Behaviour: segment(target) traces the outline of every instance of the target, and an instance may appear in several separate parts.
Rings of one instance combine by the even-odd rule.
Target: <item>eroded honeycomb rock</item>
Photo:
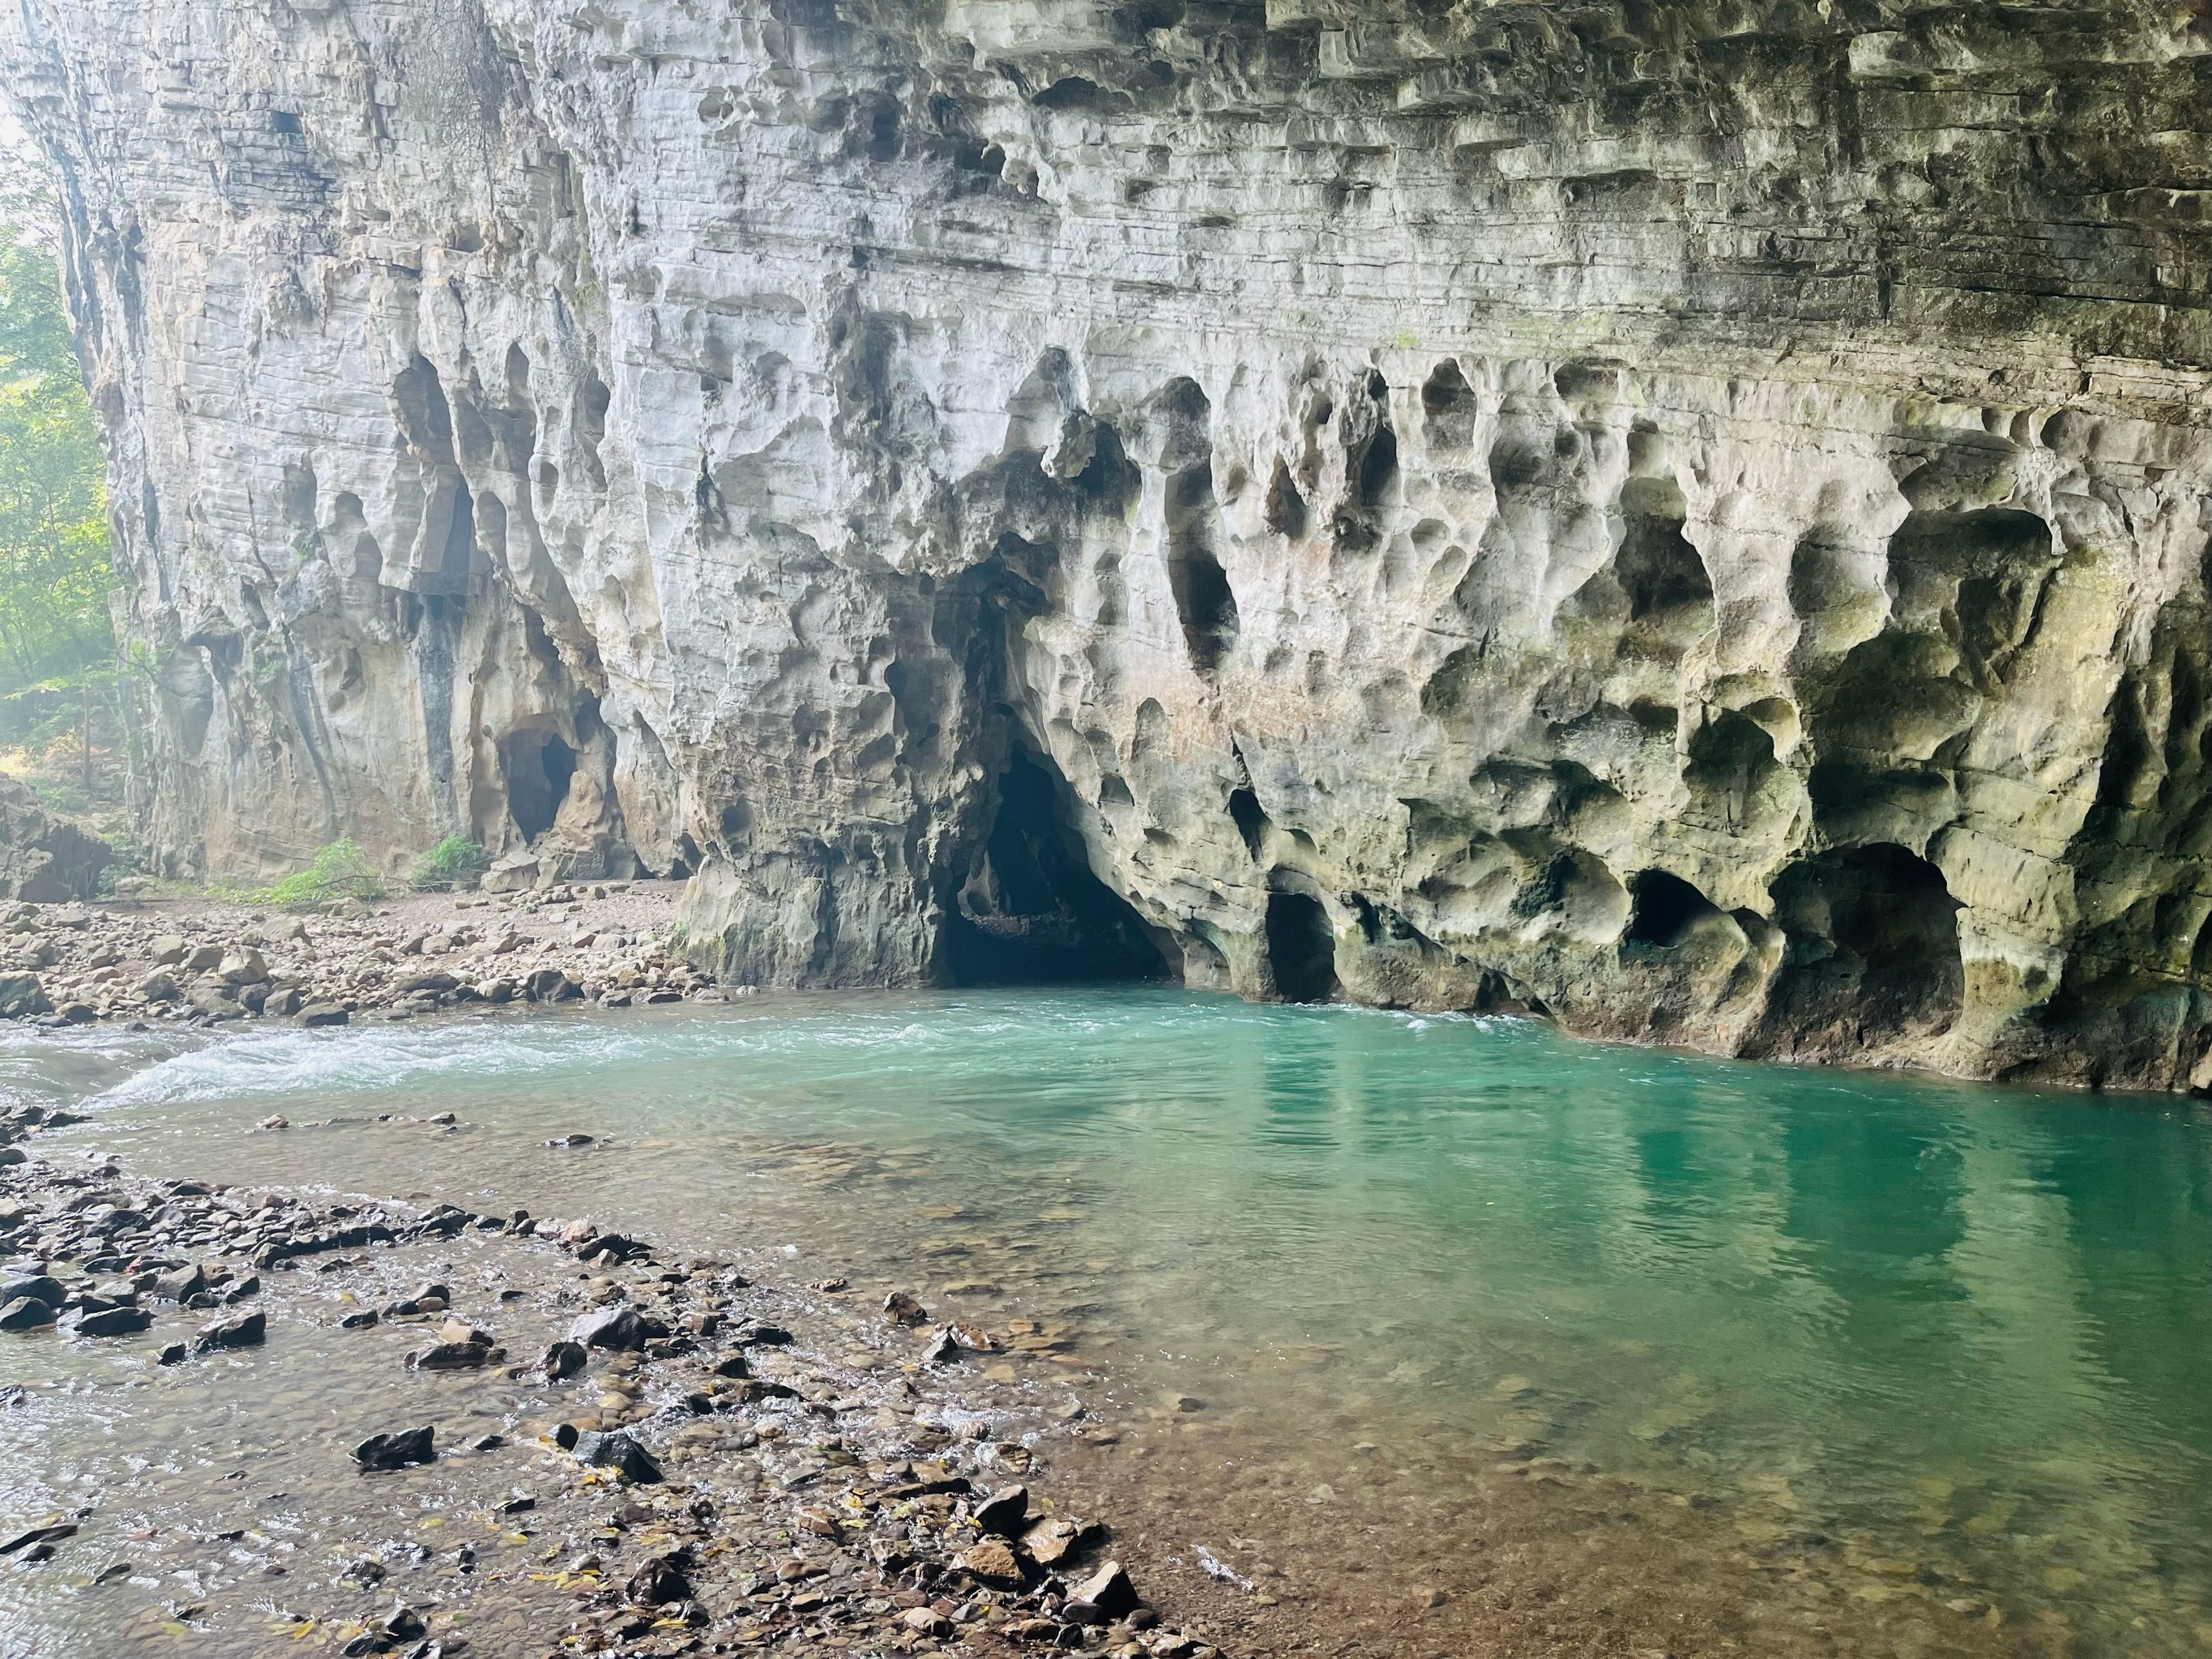
[[[1374,0],[27,0],[0,20],[9,81],[65,173],[73,295],[112,450],[135,639],[152,652],[155,837],[178,867],[273,869],[343,830],[398,860],[453,830],[571,873],[688,871],[692,948],[730,978],[809,985],[1149,971],[1253,994],[1547,1009],[1573,1029],[1741,1052],[2178,1086],[2207,1047],[2207,30],[2188,9],[1834,3],[1547,6]]]

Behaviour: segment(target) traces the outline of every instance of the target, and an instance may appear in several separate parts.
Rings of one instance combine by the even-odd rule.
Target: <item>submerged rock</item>
[[[413,1357],[412,1368],[429,1371],[451,1371],[482,1369],[492,1363],[501,1352],[483,1344],[470,1341],[445,1341]]]
[[[659,1606],[686,1600],[692,1595],[691,1583],[686,1571],[687,1563],[679,1556],[665,1554],[649,1559],[635,1571],[626,1588],[631,1601],[642,1606]]]
[[[919,1301],[906,1292],[894,1291],[887,1295],[883,1304],[883,1310],[896,1323],[904,1326],[918,1326],[927,1322],[928,1316],[927,1310]]]
[[[363,1472],[387,1472],[410,1466],[434,1462],[434,1427],[423,1426],[404,1431],[372,1435],[356,1447],[351,1455]]]

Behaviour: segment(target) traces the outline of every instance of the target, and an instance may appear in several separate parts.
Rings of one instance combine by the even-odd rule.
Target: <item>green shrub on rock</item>
[[[418,890],[441,890],[474,885],[489,863],[489,854],[480,843],[458,834],[443,838],[425,854],[412,873],[411,883]]]

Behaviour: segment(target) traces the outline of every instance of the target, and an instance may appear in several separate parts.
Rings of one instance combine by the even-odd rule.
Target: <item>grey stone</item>
[[[44,903],[93,898],[99,892],[101,873],[116,861],[113,851],[93,832],[40,803],[27,786],[12,775],[0,775],[0,896]]]
[[[133,1306],[114,1306],[80,1314],[68,1327],[73,1334],[87,1338],[103,1338],[134,1334],[148,1329],[153,1322],[152,1312]]]
[[[15,1331],[40,1328],[54,1324],[56,1318],[55,1305],[35,1297],[16,1296],[0,1304],[0,1329]]]
[[[52,1006],[38,975],[31,973],[0,973],[0,1018],[12,1019],[33,1018],[51,1012]]]
[[[665,1326],[640,1313],[628,1304],[619,1304],[580,1316],[572,1325],[569,1340],[587,1348],[627,1351],[642,1349],[647,1341],[667,1335]]]
[[[265,1315],[258,1310],[208,1322],[198,1330],[193,1344],[196,1352],[202,1352],[259,1346],[265,1342],[266,1328]]]

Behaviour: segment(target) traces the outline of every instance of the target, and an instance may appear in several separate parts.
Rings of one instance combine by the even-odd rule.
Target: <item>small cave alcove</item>
[[[1326,1003],[1340,988],[1335,968],[1335,940],[1326,911],[1318,900],[1304,893],[1278,890],[1269,895],[1264,927],[1269,970],[1276,996],[1285,1002]]]
[[[1960,905],[1936,866],[1895,843],[1874,843],[1827,851],[1791,866],[1773,884],[1774,915],[1791,943],[1784,991],[1798,1018],[1813,1024],[1845,1007],[1869,1033],[1948,1028],[1963,1006],[1965,976],[1957,919]]]
[[[1680,944],[1696,923],[1723,914],[1695,885],[1665,870],[1654,868],[1638,872],[1628,884],[1632,905],[1629,922],[1622,940],[1624,945],[1668,950]]]
[[[534,841],[551,828],[567,796],[576,765],[576,753],[556,733],[541,730],[514,733],[500,744],[501,762],[507,781],[509,813],[526,841]]]
[[[997,782],[997,802],[987,840],[948,911],[941,959],[942,977],[957,986],[1169,981],[1176,977],[1166,951],[1132,907],[1102,882],[1091,868],[1073,821],[1073,793],[1049,763],[1017,747]]]

